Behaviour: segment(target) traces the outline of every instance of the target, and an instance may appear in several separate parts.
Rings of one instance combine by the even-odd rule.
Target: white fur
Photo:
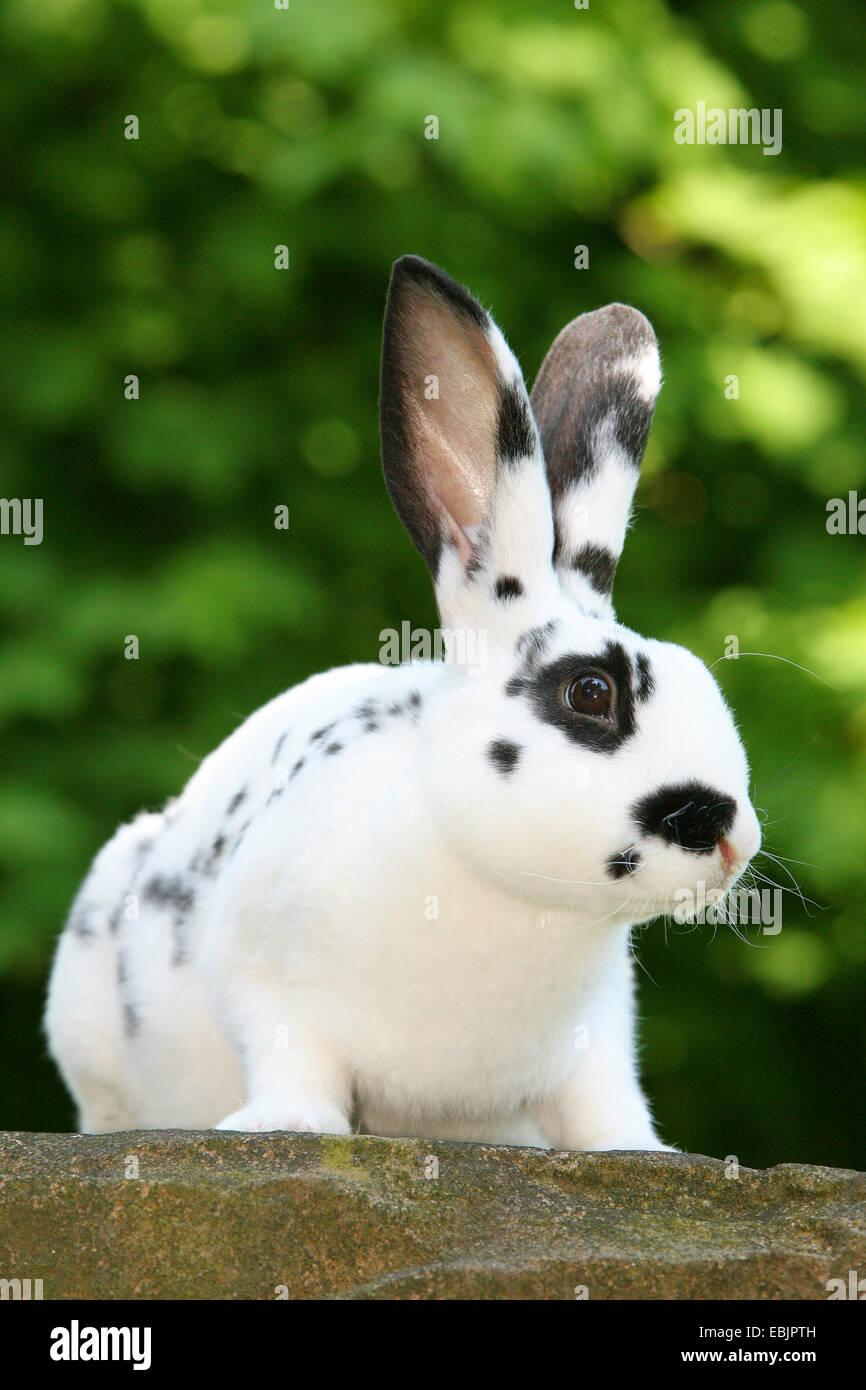
[[[628,808],[671,778],[704,780],[735,797],[740,808],[731,835],[741,867],[758,845],[746,761],[733,721],[708,671],[686,650],[641,638],[615,623],[608,601],[566,589],[551,568],[552,521],[540,457],[508,472],[490,500],[485,572],[467,583],[455,549],[444,548],[437,590],[443,616],[485,628],[487,665],[352,666],[316,676],[261,708],[205,760],[165,814],[142,816],[120,830],[95,861],[58,948],[45,1018],[51,1049],[76,1100],[83,1130],[166,1127],[364,1131],[600,1149],[661,1147],[636,1074],[629,926],[663,912],[676,888],[725,879],[721,853],[694,855],[660,842],[647,844],[645,861],[633,876],[616,882],[604,873],[607,860],[635,838]],[[657,686],[631,739],[610,756],[574,744],[504,686],[516,668],[515,643],[528,628],[557,623],[546,658],[603,650],[609,638],[650,657]],[[586,491],[594,521],[586,537],[622,543],[630,503],[614,458]],[[196,902],[177,935],[173,911],[147,890],[155,882],[193,886]],[[522,750],[517,769],[505,778],[486,754],[494,739],[508,739]],[[527,592],[506,604],[493,599],[487,579],[499,572],[520,575]],[[358,710],[370,699],[385,713],[371,730]],[[201,866],[220,835],[225,843],[212,874]],[[415,718],[404,703],[413,690],[421,702]],[[187,949],[186,963],[174,964],[180,939]],[[124,1029],[124,1005],[137,1027]]]
[[[631,377],[641,398],[649,404],[654,404],[661,388],[662,378],[660,358],[656,347],[648,345],[643,351],[632,357],[622,359],[618,365],[623,374]]]

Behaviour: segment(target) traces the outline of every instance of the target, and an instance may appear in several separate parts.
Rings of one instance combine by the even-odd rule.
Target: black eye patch
[[[515,652],[521,659],[523,666],[527,671],[536,669],[548,645],[555,635],[558,625],[554,619],[541,626],[528,630],[519,637],[515,645]]]
[[[609,641],[602,652],[590,654],[567,654],[531,672],[526,670],[507,681],[505,694],[528,698],[538,718],[558,729],[573,742],[597,752],[613,753],[634,733],[636,728],[632,661],[621,643]],[[609,673],[617,687],[612,720],[606,723],[591,716],[573,712],[564,705],[561,695],[564,683],[600,671]]]
[[[644,653],[640,653],[636,658],[637,679],[636,692],[637,701],[643,702],[647,701],[655,688],[655,683],[652,673],[651,665],[648,658]]]

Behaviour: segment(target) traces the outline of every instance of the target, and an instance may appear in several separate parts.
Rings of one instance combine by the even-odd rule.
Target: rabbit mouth
[[[746,866],[748,861],[742,860],[735,860],[731,862],[726,862],[718,887],[723,893],[732,887],[742,874]]]

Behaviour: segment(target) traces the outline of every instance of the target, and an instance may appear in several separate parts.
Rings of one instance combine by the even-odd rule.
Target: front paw
[[[599,1152],[654,1152],[677,1153],[681,1151],[674,1146],[666,1145],[654,1136],[645,1133],[636,1135],[614,1135],[595,1138],[584,1146],[586,1151]]]
[[[289,1096],[270,1095],[258,1098],[228,1116],[213,1127],[219,1130],[250,1132],[286,1131],[305,1133],[350,1134],[351,1126],[347,1117],[335,1104],[325,1101],[320,1102],[298,1101]]]

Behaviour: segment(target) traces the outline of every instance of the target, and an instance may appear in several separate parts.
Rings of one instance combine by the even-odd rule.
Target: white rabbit
[[[661,376],[654,331],[637,310],[617,304],[577,318],[555,339],[529,400],[518,365],[492,319],[464,289],[420,257],[406,256],[394,266],[384,327],[380,417],[385,477],[395,508],[432,572],[443,629],[479,639],[442,662],[355,665],[316,676],[259,709],[204,761],[175,803],[124,826],[98,855],[60,939],[45,1016],[50,1045],[88,1131],[162,1127],[351,1132],[483,1140],[584,1149],[661,1148],[637,1075],[629,927],[666,911],[676,890],[730,886],[760,845],[744,752],[719,687],[699,660],[679,646],[642,638],[616,622],[609,596]]]

